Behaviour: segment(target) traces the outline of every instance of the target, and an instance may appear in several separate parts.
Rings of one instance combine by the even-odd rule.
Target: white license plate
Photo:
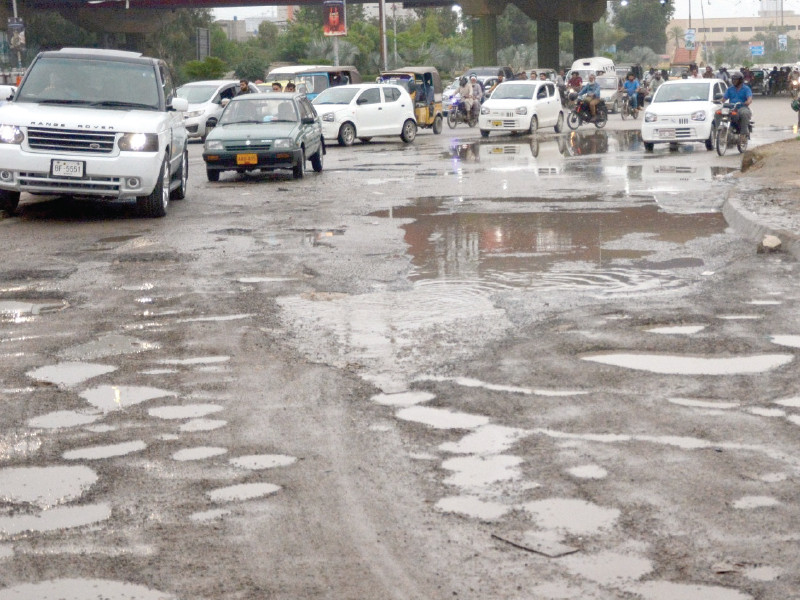
[[[659,136],[662,138],[671,138],[675,137],[675,130],[673,129],[663,129],[659,130]]]
[[[51,160],[51,173],[53,177],[82,178],[84,175],[84,161]]]

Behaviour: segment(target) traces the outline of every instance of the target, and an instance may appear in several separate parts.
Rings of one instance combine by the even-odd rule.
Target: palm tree
[[[685,30],[678,25],[674,25],[668,29],[667,36],[668,42],[674,40],[675,44],[675,49],[680,48],[680,43],[685,37]]]

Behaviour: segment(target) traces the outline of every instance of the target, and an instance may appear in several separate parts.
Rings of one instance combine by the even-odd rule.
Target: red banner
[[[324,7],[324,15],[323,34],[326,36],[342,36],[347,35],[346,17],[345,4],[345,0],[325,0],[323,5]]]

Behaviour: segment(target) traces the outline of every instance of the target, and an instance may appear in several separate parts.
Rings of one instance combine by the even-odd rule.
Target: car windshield
[[[47,104],[70,104],[119,109],[133,108],[159,110],[159,88],[154,67],[149,64],[108,60],[88,60],[83,56],[79,60],[63,57],[43,57],[37,61],[29,71],[16,97],[16,102],[33,102]]]
[[[203,103],[209,101],[215,94],[219,86],[214,84],[210,85],[201,85],[187,85],[179,87],[176,91],[176,95],[180,98],[186,99],[191,104]]]
[[[599,84],[602,89],[618,89],[618,82],[616,77],[599,77],[595,79]]]
[[[220,125],[240,123],[296,122],[298,118],[294,104],[290,99],[268,98],[249,98],[245,95],[231,101],[225,109],[220,119]]]
[[[653,99],[653,103],[690,101],[704,101],[708,100],[709,94],[709,82],[682,82],[674,85],[662,85],[657,91]]]
[[[492,100],[503,99],[527,100],[532,99],[536,86],[532,85],[505,83],[499,85],[492,94]]]
[[[328,88],[319,95],[313,100],[313,104],[317,105],[324,104],[349,104],[359,91],[359,88]]]

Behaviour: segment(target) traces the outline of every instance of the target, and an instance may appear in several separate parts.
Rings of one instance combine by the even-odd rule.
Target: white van
[[[580,59],[574,61],[570,70],[570,75],[574,72],[578,72],[584,82],[586,82],[590,73],[600,76],[605,75],[616,76],[616,68],[613,60],[605,57],[591,57]]]

